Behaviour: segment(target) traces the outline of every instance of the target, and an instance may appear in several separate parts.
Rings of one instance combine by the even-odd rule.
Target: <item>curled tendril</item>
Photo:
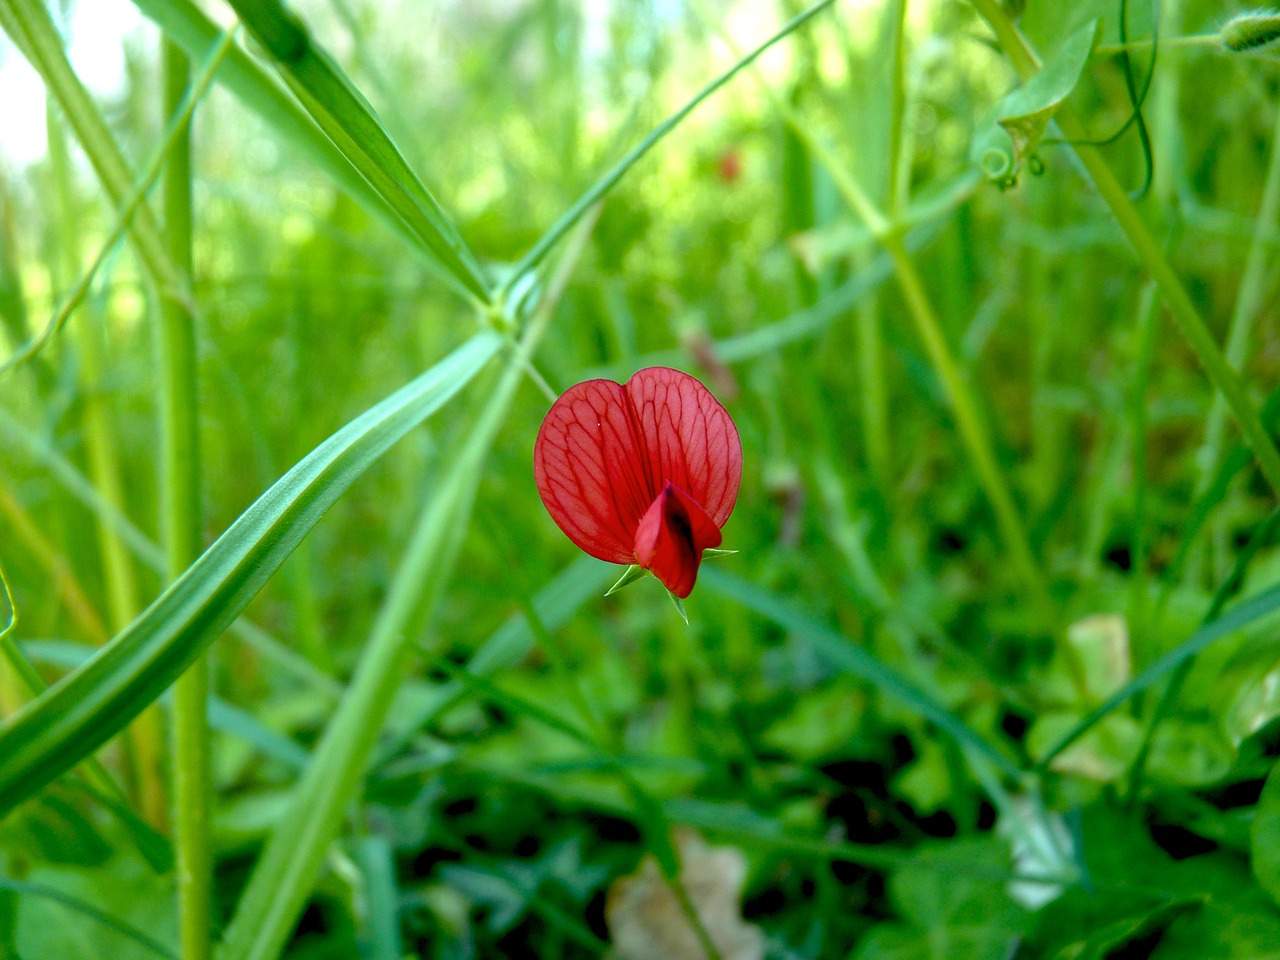
[[[1027,158],[1027,167],[1031,174],[1038,177],[1044,174],[1046,166],[1042,158],[1038,154],[1034,154]]]
[[[1151,0],[1151,58],[1140,89],[1135,74],[1132,59],[1128,50],[1128,0],[1119,0],[1119,31],[1120,49],[1118,55],[1132,109],[1131,114],[1114,133],[1107,137],[1093,140],[1045,139],[1041,143],[1099,147],[1108,146],[1116,142],[1132,127],[1136,126],[1143,156],[1144,172],[1142,183],[1130,195],[1132,199],[1140,199],[1149,191],[1154,175],[1154,157],[1150,134],[1143,111],[1146,99],[1151,89],[1156,69],[1159,40],[1159,0]]]
[[[1014,166],[1014,160],[1009,150],[993,147],[984,152],[981,161],[983,171],[989,180],[998,183],[1010,179],[1016,179],[1011,176]]]

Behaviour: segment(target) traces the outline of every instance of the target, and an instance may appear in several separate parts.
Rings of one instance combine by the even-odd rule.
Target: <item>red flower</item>
[[[653,367],[638,371],[623,385],[602,378],[574,385],[556,400],[540,428],[534,451],[535,476],[541,498],[553,520],[576,545],[594,557],[618,564],[636,564],[651,571],[676,597],[687,598],[694,585],[703,551],[721,544],[721,529],[735,506],[741,476],[742,454],[737,430],[727,411],[697,379],[671,368]]]

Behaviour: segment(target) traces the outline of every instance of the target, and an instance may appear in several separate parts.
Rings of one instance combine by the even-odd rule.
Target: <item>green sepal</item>
[[[739,551],[735,550],[716,548],[707,548],[703,550],[703,559],[720,557],[732,555],[739,553]]]
[[[668,589],[667,592],[678,613],[688,626],[689,620],[683,600]]]
[[[609,589],[604,596],[609,596],[648,574],[647,570],[635,564],[631,564],[622,575]]]

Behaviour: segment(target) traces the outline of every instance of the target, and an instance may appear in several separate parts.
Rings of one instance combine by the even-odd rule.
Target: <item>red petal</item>
[[[635,555],[640,565],[650,570],[673,593],[682,598],[687,597],[693,588],[704,549],[718,546],[722,541],[720,529],[693,498],[676,486],[668,482],[643,517],[636,532]]]
[[[625,389],[613,380],[590,380],[573,386],[557,399],[543,422],[535,444],[534,461],[536,483],[542,499],[554,521],[577,546],[596,558],[615,563],[632,563],[635,559],[635,530],[661,486],[650,485],[644,470],[645,459]]]
[[[660,490],[665,482],[674,484],[696,501],[716,527],[722,527],[729,517],[736,502],[742,472],[742,450],[737,430],[727,411],[697,379],[671,368],[651,367],[639,371],[627,381],[626,391],[635,407],[643,446],[647,453],[645,473],[653,490]]]

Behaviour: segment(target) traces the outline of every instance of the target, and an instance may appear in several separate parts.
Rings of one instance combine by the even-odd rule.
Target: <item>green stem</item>
[[[1011,560],[1032,592],[1031,600],[1043,611],[1051,607],[1048,589],[1032,551],[1016,505],[994,452],[992,441],[984,419],[943,333],[940,320],[936,314],[917,269],[899,236],[885,238],[886,248],[894,262],[900,286],[910,314],[932,364],[943,382],[961,437],[991,505]]]
[[[856,308],[856,333],[858,348],[857,360],[859,372],[861,414],[866,457],[871,476],[887,498],[891,479],[888,403],[884,365],[883,336],[879,298],[873,295],[865,298]],[[871,259],[864,251],[854,258],[855,266],[865,267]]]
[[[0,25],[40,74],[53,98],[57,101],[109,197],[117,208],[125,209],[133,185],[130,170],[103,117],[68,61],[55,25],[40,0],[0,0]],[[189,300],[180,275],[167,253],[158,225],[146,206],[140,206],[134,215],[129,229],[134,248],[155,285],[161,299]]]
[[[123,512],[124,492],[122,476],[102,381],[104,365],[104,322],[81,325],[78,340],[82,388],[82,421],[88,468],[96,491],[115,509]],[[46,128],[60,251],[55,296],[65,299],[67,287],[80,269],[78,252],[81,244],[71,160],[64,128],[51,101],[46,112]],[[168,817],[162,770],[163,733],[158,709],[144,712],[128,730],[128,760],[133,791],[144,817],[152,825],[163,829]],[[121,630],[138,614],[138,586],[132,559],[118,533],[98,516],[96,525],[111,633]],[[106,320],[95,312],[94,320]]]
[[[1013,563],[1029,588],[1032,602],[1043,612],[1051,608],[1048,587],[1032,552],[1015,502],[996,458],[989,433],[942,330],[942,326],[918,272],[903,242],[901,225],[889,220],[831,149],[807,126],[797,112],[757,75],[763,93],[831,177],[835,187],[852,211],[881,243],[892,260],[903,295],[930,360],[943,383],[964,444],[996,516],[997,523]]]
[[[1280,109],[1277,108],[1268,168],[1254,233],[1248,253],[1228,329],[1225,353],[1228,362],[1236,369],[1240,369],[1246,360],[1250,336],[1255,320],[1259,314],[1271,275],[1268,271],[1269,251],[1265,239],[1266,231],[1280,219]],[[1211,407],[1206,428],[1204,445],[1199,456],[1200,475],[1197,484],[1198,493],[1206,490],[1221,461],[1226,431],[1226,407],[1219,396]]]
[[[176,845],[180,943],[182,960],[207,960],[210,947],[211,852],[209,814],[212,791],[207,710],[209,679],[207,659],[202,655],[175,684],[172,714],[174,823]],[[168,580],[176,580],[201,552],[198,396],[195,325],[191,310],[174,298],[161,302],[158,332],[160,386],[162,527]],[[189,127],[184,127],[169,151],[162,188],[167,254],[180,273],[183,289],[190,289],[192,264],[191,157]],[[182,49],[166,40],[162,48],[163,100],[166,117],[181,109],[190,76],[190,64]]]
[[[594,217],[588,217],[552,280],[458,455],[445,471],[439,486],[421,510],[407,548],[376,619],[355,674],[263,852],[227,930],[218,960],[273,960],[279,954],[309,896],[347,808],[359,793],[367,764],[407,666],[420,625],[431,620],[465,533],[485,459],[504,421],[527,362],[545,332],[573,265],[583,252]]]
[[[1159,312],[1154,286],[1147,283],[1140,299],[1135,340],[1136,345],[1130,401],[1131,444],[1130,459],[1133,519],[1130,546],[1130,578],[1127,616],[1134,661],[1140,664],[1146,663],[1148,594],[1147,589],[1146,508],[1147,466],[1147,392],[1156,340]]]
[[[905,205],[910,164],[908,152],[903,149],[907,94],[906,87],[906,58],[905,43],[907,0],[893,0],[889,15],[893,32],[892,75],[887,177],[888,199],[887,207],[890,217],[897,221],[901,220]]]
[[[609,193],[616,184],[644,155],[677,126],[702,103],[772,46],[786,37],[836,1],[819,0],[785,23],[777,32],[736,62],[726,71],[698,91],[687,103],[665,120],[607,171],[558,219],[513,268],[502,289],[504,298],[530,270],[534,270],[584,214]]]
[[[1162,51],[1168,48],[1220,47],[1223,52],[1229,52],[1223,47],[1221,33],[1167,37],[1160,37],[1159,47]],[[1096,57],[1105,57],[1119,55],[1119,53],[1149,50],[1152,45],[1152,40],[1149,38],[1121,44],[1098,45],[1092,54]]]
[[[1280,452],[1265,428],[1237,373],[1223,354],[1176,273],[1100,152],[1095,147],[1083,145],[1090,136],[1069,105],[1062,105],[1055,117],[1067,141],[1074,143],[1074,149],[1150,277],[1156,283],[1178,327],[1241,428],[1265,478],[1274,491],[1280,492]],[[1039,72],[1039,58],[997,0],[972,0],[973,4],[993,29],[1000,45],[1024,81]]]

